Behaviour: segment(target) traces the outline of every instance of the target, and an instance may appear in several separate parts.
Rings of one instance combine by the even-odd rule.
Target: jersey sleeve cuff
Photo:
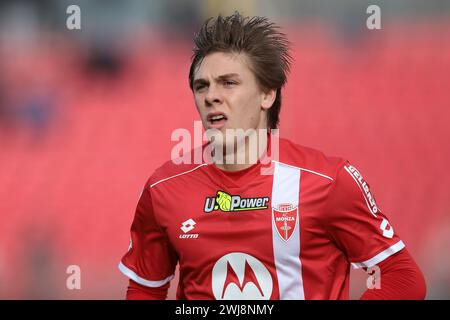
[[[147,280],[137,275],[134,271],[130,269],[121,262],[120,262],[118,266],[119,270],[126,276],[137,283],[148,287],[160,287],[171,281],[174,277],[174,274],[173,274],[166,278],[162,280],[157,281],[153,281]]]
[[[383,251],[379,253],[375,256],[370,259],[367,260],[362,262],[352,262],[351,264],[354,269],[363,268],[369,268],[374,266],[383,261],[392,255],[398,252],[404,248],[405,244],[400,240],[395,244]]]

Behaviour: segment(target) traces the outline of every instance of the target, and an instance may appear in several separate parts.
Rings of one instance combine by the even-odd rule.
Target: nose
[[[219,90],[217,89],[215,85],[210,85],[208,89],[207,93],[205,96],[205,105],[207,106],[211,106],[214,104],[220,104],[222,101]]]

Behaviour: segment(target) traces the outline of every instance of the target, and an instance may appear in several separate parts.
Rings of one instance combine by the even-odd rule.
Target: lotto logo
[[[196,239],[199,237],[199,233],[193,234],[188,233],[193,230],[196,223],[193,219],[188,219],[181,224],[183,225],[179,228],[182,230],[184,234],[180,234],[179,237],[181,239]]]
[[[188,219],[182,223],[182,225],[180,229],[185,233],[187,233],[194,229],[194,225],[197,223],[192,219]]]

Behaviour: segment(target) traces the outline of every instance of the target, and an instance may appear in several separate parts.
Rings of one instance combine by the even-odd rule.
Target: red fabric
[[[363,268],[364,262],[380,255],[386,257],[402,249],[404,245],[377,204],[367,182],[359,171],[342,158],[328,157],[316,150],[294,144],[287,139],[279,139],[279,150],[280,170],[275,175],[263,175],[261,162],[240,171],[223,171],[214,165],[178,164],[170,161],[158,169],[149,180],[139,201],[131,229],[131,247],[122,260],[127,276],[156,283],[166,283],[174,273],[177,262],[180,267],[180,290],[176,291],[178,299],[218,299],[224,296],[231,298],[262,298],[279,299],[293,292],[292,287],[302,288],[304,295],[289,297],[312,299],[349,299],[349,274],[348,262]],[[274,197],[278,199],[282,182],[287,190],[294,190],[287,201],[298,206],[298,217],[294,214],[289,222],[296,237],[287,242],[272,210]],[[241,284],[234,290],[227,270],[245,273],[245,262],[249,263],[255,275],[254,285],[262,291],[245,291]],[[282,265],[291,270],[296,270],[301,259],[301,279],[294,277],[279,279],[280,272],[275,265]],[[288,169],[299,174],[296,181],[283,179]],[[219,205],[219,199],[225,192],[229,198],[229,207]],[[238,200],[236,211],[231,205],[233,198]],[[292,252],[301,256],[288,256]],[[286,266],[283,261],[291,261]],[[274,193],[274,184],[278,191]]]
[[[163,286],[154,288],[144,286],[139,284],[132,280],[129,280],[129,284],[126,296],[126,300],[165,300],[167,296],[168,289],[170,285],[169,283]]]
[[[405,247],[404,249],[378,264],[380,268],[380,278],[381,282],[380,289],[369,289],[362,295],[361,300],[424,300],[426,293],[426,285],[425,280],[421,271]]]
[[[381,289],[369,289],[362,295],[361,300],[421,300],[425,298],[426,292],[426,284],[422,273],[417,265],[412,258],[407,249],[404,249],[379,264],[381,277]],[[169,286],[169,283],[161,287],[155,288],[145,287],[130,279],[126,297],[127,300],[162,300],[166,299]]]

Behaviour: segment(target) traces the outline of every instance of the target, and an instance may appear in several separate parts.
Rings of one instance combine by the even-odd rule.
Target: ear
[[[269,109],[273,104],[275,100],[276,96],[276,91],[275,89],[271,89],[266,92],[262,91],[262,96],[261,107],[265,110]]]

